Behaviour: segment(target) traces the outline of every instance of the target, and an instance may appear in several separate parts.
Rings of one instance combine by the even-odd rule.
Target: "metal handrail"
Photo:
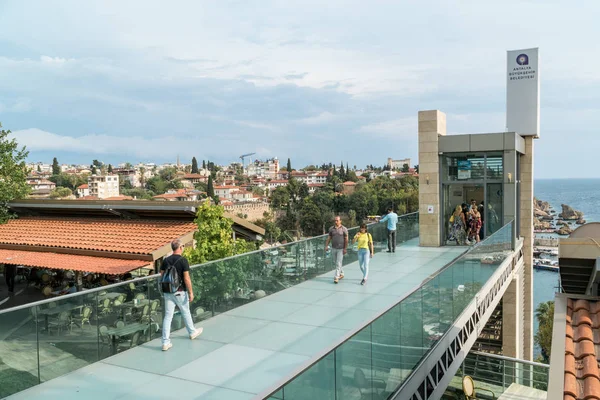
[[[120,282],[107,285],[61,296],[60,299],[71,298],[75,298],[79,296],[88,295],[101,291],[127,285],[137,282],[147,281],[158,276],[158,274],[135,278],[124,282]],[[260,249],[215,260],[209,261],[205,263],[191,265],[189,269],[203,267],[241,257],[264,252],[267,249]],[[10,312],[50,303],[56,301],[56,298],[50,298],[17,306],[2,310],[0,310],[0,315]],[[304,242],[320,238],[326,238],[327,234],[316,236],[285,244],[275,247],[283,247],[295,245]],[[400,215],[399,218],[412,216],[419,213],[415,212]],[[378,222],[374,222],[368,226],[378,224]],[[354,229],[359,227],[353,227],[348,229]]]
[[[541,363],[520,359],[499,355],[487,353],[476,351],[471,351],[469,354],[477,355],[501,360],[519,363],[533,366],[545,368],[549,369],[551,367],[547,364]]]

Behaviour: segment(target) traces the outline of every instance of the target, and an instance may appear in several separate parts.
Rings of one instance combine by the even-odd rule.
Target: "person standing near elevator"
[[[396,244],[396,232],[398,220],[398,215],[394,211],[391,206],[387,211],[387,215],[378,222],[382,223],[387,222],[388,244],[388,248],[387,252],[391,253],[395,252]]]

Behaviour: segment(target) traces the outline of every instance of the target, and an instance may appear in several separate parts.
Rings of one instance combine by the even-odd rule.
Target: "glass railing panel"
[[[283,393],[281,391],[277,392],[284,395],[276,399],[287,400],[336,400],[336,373],[335,354],[333,351],[287,384],[283,389]]]
[[[95,293],[84,294],[77,296],[63,296],[57,297],[51,302],[39,306],[37,313],[38,317],[37,329],[40,382],[44,382],[55,378],[98,361],[98,344],[97,315],[94,315],[95,307]]]
[[[101,359],[108,357],[136,346],[144,341],[148,331],[148,321],[141,322],[139,316],[147,299],[147,290],[143,285],[143,281],[127,281],[115,286],[109,287],[104,290],[97,292],[98,324],[98,337]]]
[[[373,378],[380,379],[386,383],[386,391],[391,391],[403,382],[403,376],[407,376],[403,372],[401,330],[401,306],[398,304],[389,310],[371,324],[372,328],[372,358]]]
[[[437,276],[440,295],[440,332],[446,332],[454,320],[454,302],[452,301],[454,293],[453,271],[450,267],[444,270]]]
[[[164,314],[164,300],[159,287],[160,276],[153,276],[136,285],[138,293],[145,293],[147,298],[141,299],[141,294],[135,294],[138,298],[137,303],[134,298],[135,307],[134,312],[135,318],[141,322],[148,323],[148,329],[141,342],[149,341],[162,336],[162,322]],[[194,311],[190,303],[190,312]]]
[[[425,352],[432,348],[435,343],[440,339],[445,332],[443,328],[444,325],[440,323],[441,312],[440,285],[440,281],[439,276],[436,276],[421,287],[423,307],[423,345]]]
[[[372,399],[373,394],[381,392],[385,387],[385,383],[382,379],[373,379],[372,360],[372,344],[371,325],[368,325],[339,347],[335,351],[336,394],[338,399],[354,399],[358,400],[363,399]]]
[[[39,384],[37,330],[37,317],[36,313],[37,307],[32,307],[20,309],[9,313],[0,314],[0,360],[0,399]]]
[[[401,325],[400,334],[401,332],[402,354],[402,361],[403,365],[402,372],[402,379],[405,379],[412,371],[421,359],[424,353],[424,346],[423,339],[425,332],[423,324],[423,307],[422,290],[421,288],[411,294],[400,303]]]
[[[352,240],[359,230],[357,227],[348,229],[349,243],[347,249],[347,253],[343,259],[343,265],[345,266],[358,261],[358,253],[357,244],[352,245]]]

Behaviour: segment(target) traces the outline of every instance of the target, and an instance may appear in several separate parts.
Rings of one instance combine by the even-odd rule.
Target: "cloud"
[[[277,132],[281,129],[279,127],[272,124],[263,123],[259,122],[251,121],[235,121],[235,123],[241,126],[247,127],[260,130],[265,130],[273,132]]]
[[[361,126],[358,130],[358,132],[366,133],[370,133],[380,137],[402,139],[413,138],[417,137],[417,117],[409,117],[381,122]]]
[[[26,98],[22,98],[14,101],[8,104],[0,102],[0,113],[24,113],[28,112],[32,110],[32,103],[31,99]]]
[[[324,111],[314,116],[303,118],[296,121],[298,124],[305,125],[319,125],[332,122],[340,118],[336,115],[327,111]]]

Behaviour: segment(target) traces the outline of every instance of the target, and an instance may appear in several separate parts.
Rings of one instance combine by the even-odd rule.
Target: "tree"
[[[195,157],[192,158],[191,173],[193,174],[197,174],[199,172],[198,169],[198,165],[197,161]]]
[[[37,172],[40,173],[42,172],[41,167],[38,163],[37,168]]]
[[[61,173],[61,169],[56,157],[53,158],[52,169],[52,175],[57,175]]]
[[[11,131],[2,129],[2,125],[0,123],[0,223],[6,222],[11,216],[9,211],[8,202],[26,197],[30,190],[27,180],[27,168],[25,162],[28,152],[24,146],[19,149],[16,139],[8,139]]]
[[[206,168],[206,163],[204,159],[202,162],[202,169],[205,170]]]
[[[109,164],[108,167],[107,172],[110,174],[114,173],[113,172],[113,168],[111,164]]]
[[[133,169],[133,165],[129,162],[126,162],[124,166],[124,169]],[[97,160],[93,160],[96,161],[97,163]]]
[[[50,198],[61,198],[70,197],[72,194],[72,190],[68,188],[64,187],[56,187],[49,195]]]
[[[212,176],[209,176],[207,186],[207,196],[210,198],[214,198],[215,196],[213,181],[213,180]]]
[[[291,161],[289,157],[287,161],[287,166],[286,170],[288,173],[288,180],[291,176],[292,170],[291,164]]]
[[[146,180],[145,174],[146,172],[146,168],[143,166],[142,165],[139,169],[140,179],[140,183],[142,188],[146,187],[145,186]]]
[[[406,173],[408,173],[410,168],[408,164],[404,163],[402,167],[401,172]]]
[[[539,323],[539,328],[534,338],[536,343],[540,346],[543,362],[549,363],[551,352],[552,337],[554,313],[554,301],[549,301],[539,304],[536,310],[536,317]]]
[[[92,175],[96,175],[97,173],[97,169],[95,165],[92,165],[92,167],[91,171]]]
[[[310,200],[305,202],[299,212],[299,220],[300,226],[304,235],[309,236],[315,236],[319,235],[323,233],[323,226],[322,222],[321,213],[319,207],[313,203],[314,202]]]
[[[414,165],[415,172],[418,173],[419,171],[419,165],[417,164],[418,165]]]
[[[198,208],[195,221],[198,228],[194,234],[196,248],[186,248],[184,254],[191,264],[200,264],[244,253],[253,249],[252,245],[242,240],[233,238],[232,220],[224,216],[223,206],[212,205],[208,202],[204,202]],[[213,305],[217,303],[227,295],[232,293],[240,287],[244,286],[246,275],[244,271],[245,263],[238,258],[209,264],[200,268],[193,268],[191,271],[193,288],[197,298],[203,299]]]

